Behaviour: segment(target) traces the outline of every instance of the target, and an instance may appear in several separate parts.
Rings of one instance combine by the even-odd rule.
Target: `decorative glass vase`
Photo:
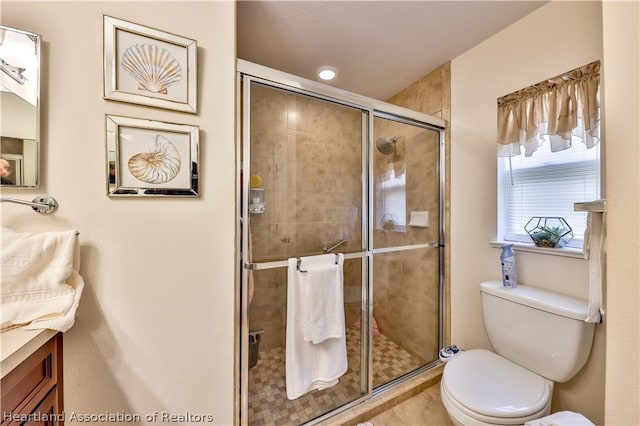
[[[573,237],[573,232],[571,228],[564,218],[560,217],[541,217],[535,216],[530,219],[524,228],[532,239],[535,245],[539,247],[556,248],[560,248],[566,246]]]

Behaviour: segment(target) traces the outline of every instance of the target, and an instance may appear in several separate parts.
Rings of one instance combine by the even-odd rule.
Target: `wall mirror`
[[[40,137],[39,121],[40,91],[40,51],[41,37],[36,34],[0,25],[0,167],[1,185],[6,186],[36,188],[39,184],[39,167]]]

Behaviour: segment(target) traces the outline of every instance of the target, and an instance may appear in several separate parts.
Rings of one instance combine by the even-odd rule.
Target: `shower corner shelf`
[[[265,204],[250,204],[249,209],[249,213],[254,214],[261,214],[265,213],[266,209],[264,205]]]
[[[261,214],[265,213],[266,209],[265,204],[265,193],[264,189],[260,188],[250,188],[249,213],[256,214]]]

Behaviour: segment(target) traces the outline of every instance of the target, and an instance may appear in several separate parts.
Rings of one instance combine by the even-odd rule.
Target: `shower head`
[[[376,147],[380,153],[385,154],[383,155],[388,155],[393,153],[395,149],[395,145],[398,139],[399,138],[395,136],[391,138],[385,137],[378,138],[376,142]]]

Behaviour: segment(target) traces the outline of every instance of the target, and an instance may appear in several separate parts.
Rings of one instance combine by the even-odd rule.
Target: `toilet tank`
[[[590,354],[594,331],[594,323],[588,323],[584,321],[587,315],[588,302],[541,289],[523,285],[513,288],[504,288],[501,281],[488,281],[480,284],[483,319],[487,334],[494,349],[498,354],[530,370],[555,382],[563,383],[572,378],[585,364]]]

